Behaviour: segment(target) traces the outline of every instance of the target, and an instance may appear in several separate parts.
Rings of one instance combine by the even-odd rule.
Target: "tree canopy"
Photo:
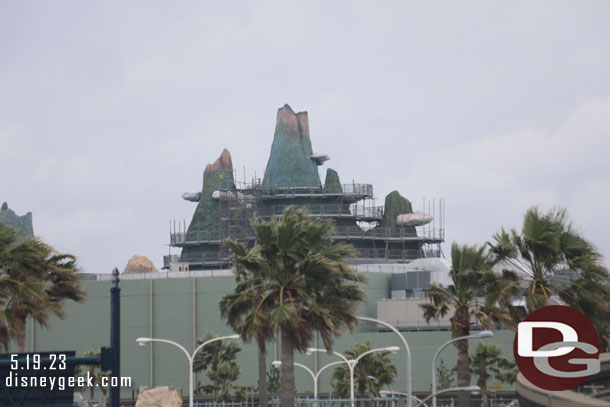
[[[253,335],[261,327],[269,327],[281,335],[281,407],[292,407],[294,403],[294,350],[304,352],[318,333],[326,348],[331,350],[335,338],[346,328],[351,329],[356,323],[356,307],[365,300],[366,296],[361,286],[366,280],[345,263],[345,259],[355,255],[354,249],[349,245],[332,242],[332,225],[330,221],[311,218],[306,210],[288,207],[280,219],[264,221],[254,220],[251,225],[256,237],[256,244],[250,251],[236,244],[229,246],[238,257],[238,262],[251,273],[243,277],[253,279],[233,294],[233,306],[248,306],[252,312],[235,312],[244,317],[237,322],[244,325],[240,329],[246,336]],[[236,301],[239,296],[245,301]]]
[[[42,326],[47,326],[49,317],[53,315],[64,318],[63,300],[83,301],[85,297],[77,274],[79,270],[75,257],[69,254],[59,253],[52,247],[37,238],[19,239],[13,228],[0,224],[0,341],[6,348],[10,338],[16,338],[20,352],[25,350],[25,325],[27,317],[31,317]]]

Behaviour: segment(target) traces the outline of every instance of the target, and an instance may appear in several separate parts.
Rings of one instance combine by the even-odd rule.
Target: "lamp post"
[[[354,388],[354,369],[357,363],[365,356],[372,353],[377,352],[389,352],[394,353],[398,352],[400,348],[396,346],[391,347],[379,348],[369,350],[361,354],[355,359],[348,359],[340,353],[332,351],[329,353],[338,356],[344,360],[347,364],[350,371],[350,392],[351,406],[355,407]],[[324,349],[308,348],[306,353],[319,352],[328,352]]]
[[[465,387],[461,387],[449,388],[441,390],[435,393],[433,393],[420,401],[420,403],[415,407],[420,407],[425,405],[425,402],[432,398],[433,400],[436,399],[436,396],[445,393],[449,392],[468,391],[474,393],[480,392],[481,390],[479,386],[467,386]]]
[[[411,359],[411,355],[409,345],[404,337],[395,327],[390,324],[386,322],[381,320],[368,317],[359,316],[355,317],[359,320],[373,322],[384,326],[388,328],[394,332],[400,339],[405,347],[406,355],[406,388],[408,396],[407,399],[407,407],[412,407],[412,382]]]
[[[337,361],[328,364],[324,366],[314,375],[313,371],[306,366],[299,363],[294,363],[293,362],[294,366],[300,367],[304,369],[312,376],[314,383],[314,399],[318,399],[318,379],[321,373],[326,369],[332,366],[345,363],[344,361]],[[279,368],[281,366],[282,362],[278,360],[272,362],[272,366],[275,368]]]
[[[193,407],[193,362],[196,355],[203,347],[213,342],[221,340],[230,339],[236,340],[240,338],[236,333],[235,335],[223,336],[211,339],[201,344],[194,350],[192,354],[189,354],[187,350],[181,345],[176,342],[170,340],[164,339],[142,337],[135,339],[139,346],[143,346],[151,342],[158,342],[167,343],[177,347],[183,351],[187,358],[189,366],[189,407]]]
[[[478,334],[464,336],[452,339],[448,341],[439,347],[434,356],[432,360],[432,397],[432,406],[436,407],[436,396],[434,395],[436,392],[436,369],[435,371],[436,364],[436,360],[441,351],[447,346],[452,343],[460,340],[475,339],[480,339],[494,336],[493,335],[493,331],[485,330],[477,333]]]

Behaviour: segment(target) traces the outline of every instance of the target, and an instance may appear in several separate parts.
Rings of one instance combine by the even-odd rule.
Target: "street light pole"
[[[347,364],[350,371],[350,391],[351,407],[355,407],[354,386],[354,369],[357,363],[365,356],[372,353],[377,352],[390,352],[395,353],[401,349],[395,346],[391,347],[379,348],[369,350],[365,352],[360,355],[355,359],[348,359],[340,353],[333,351],[330,352],[330,354],[336,355],[343,359]],[[313,352],[327,352],[323,349],[309,348],[307,350],[308,353]]]
[[[485,330],[473,335],[469,335],[456,338],[450,340],[445,343],[439,347],[434,356],[432,360],[432,387],[431,391],[433,396],[432,397],[432,406],[436,407],[436,395],[435,397],[436,389],[436,360],[441,351],[450,344],[460,340],[464,340],[478,338],[478,339],[485,338],[493,336],[493,331]]]
[[[167,339],[151,338],[142,337],[135,339],[139,346],[143,346],[150,342],[157,342],[166,343],[177,347],[183,351],[187,358],[189,367],[189,407],[193,407],[193,398],[194,400],[193,391],[194,384],[193,379],[193,365],[194,359],[197,353],[205,346],[213,342],[221,340],[230,339],[238,339],[241,337],[238,335],[230,335],[209,339],[211,340],[206,341],[200,345],[194,350],[192,354],[189,354],[187,350],[181,345],[176,342]]]
[[[325,369],[335,365],[342,364],[346,362],[341,361],[337,361],[328,364],[324,366],[314,375],[313,371],[304,365],[295,362],[294,365],[295,366],[303,368],[309,372],[313,379],[314,383],[314,399],[317,399],[318,393],[318,379],[320,375]],[[281,366],[282,362],[278,360],[272,362],[272,366],[275,368],[279,368]]]
[[[405,347],[406,353],[406,377],[407,395],[408,393],[407,402],[407,407],[412,407],[412,382],[411,359],[411,355],[409,345],[404,337],[395,327],[390,324],[386,322],[381,320],[368,317],[358,316],[356,318],[360,320],[372,322],[382,325],[388,328],[398,335],[402,342]]]

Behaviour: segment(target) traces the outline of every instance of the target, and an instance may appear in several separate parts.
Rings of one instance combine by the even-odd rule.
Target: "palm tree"
[[[222,362],[217,366],[216,370],[208,369],[207,373],[209,378],[215,383],[217,383],[218,388],[216,390],[215,400],[218,402],[223,401],[229,401],[231,398],[231,391],[234,390],[237,396],[240,389],[232,384],[239,378],[240,372],[240,366],[234,361],[230,362]]]
[[[501,382],[505,382],[511,384],[515,381],[518,373],[515,363],[510,361],[502,356],[502,348],[494,344],[487,344],[483,342],[479,342],[474,352],[470,357],[470,371],[472,375],[478,376],[477,385],[481,388],[482,398],[481,407],[488,407],[487,388],[487,383],[492,377]]]
[[[227,294],[221,298],[219,305],[221,316],[234,331],[240,334],[244,341],[249,342],[254,337],[258,350],[259,402],[261,407],[266,407],[268,402],[266,359],[266,342],[274,337],[274,332],[267,313],[261,307],[255,310],[255,306],[262,298],[261,288],[262,284],[261,278],[257,272],[257,250],[247,251],[245,247],[229,238],[224,244],[232,251],[236,286],[233,293]]]
[[[510,296],[524,296],[529,313],[549,304],[565,304],[578,309],[590,319],[602,335],[608,332],[607,322],[610,318],[610,279],[607,270],[602,262],[602,257],[593,244],[580,235],[568,219],[565,209],[553,209],[544,214],[536,207],[532,207],[525,213],[522,228],[519,234],[514,228],[509,232],[503,229],[493,237],[494,241],[489,244],[495,262],[504,265],[505,292],[501,296],[506,304],[510,302]],[[517,313],[510,313],[514,324],[520,322],[524,315]]]
[[[23,315],[30,315],[44,327],[47,323],[48,315],[43,300],[45,297],[44,286],[38,281],[19,281],[5,275],[0,278],[0,343],[7,352],[11,338],[17,338],[20,351],[25,348],[25,326]]]
[[[31,317],[42,326],[47,326],[49,315],[55,315],[63,319],[63,301],[67,299],[75,301],[84,301],[85,293],[81,288],[77,274],[79,270],[74,256],[67,254],[58,253],[50,246],[36,238],[19,240],[14,229],[0,224],[0,317],[0,332],[4,332],[8,336],[16,337],[19,351],[23,352],[25,348],[25,329],[27,317]]]
[[[469,335],[471,322],[474,319],[479,321],[487,329],[491,329],[494,318],[498,318],[503,312],[494,305],[495,298],[489,297],[479,300],[484,294],[486,284],[496,279],[490,269],[489,257],[484,247],[464,245],[460,247],[454,242],[451,249],[451,260],[452,264],[450,272],[453,284],[445,287],[432,282],[426,292],[432,302],[420,305],[423,309],[426,322],[442,317],[451,312],[452,337],[456,338]],[[457,385],[461,387],[470,386],[470,380],[468,350],[468,340],[464,339],[456,342],[458,352],[457,365]],[[462,407],[469,406],[470,396],[468,392],[459,392],[458,397],[458,405]]]
[[[361,358],[354,369],[354,382],[360,395],[364,397],[368,393],[374,396],[378,396],[381,389],[385,386],[392,385],[397,374],[396,368],[387,356],[390,352],[375,352]],[[332,378],[334,391],[341,396],[349,395],[350,377],[350,371],[347,365],[342,364],[334,370]],[[345,352],[346,357],[350,360],[355,359],[363,353],[372,349],[370,341],[355,344],[354,348]]]
[[[261,318],[267,318],[272,329],[280,333],[281,341],[281,407],[294,407],[294,350],[305,352],[317,332],[321,337],[326,349],[331,349],[335,339],[343,328],[352,329],[356,322],[356,306],[365,300],[365,294],[359,284],[367,280],[358,274],[343,261],[348,257],[356,255],[353,247],[345,244],[336,244],[331,241],[332,225],[329,221],[310,218],[305,210],[288,207],[278,221],[253,221],[252,227],[257,239],[256,246],[247,253],[248,269],[259,278],[250,289],[255,300],[253,309],[246,319],[246,331],[253,333]]]
[[[241,351],[241,347],[236,343],[232,341],[222,341],[218,340],[210,343],[204,347],[197,354],[193,362],[193,369],[195,372],[204,370],[213,383],[211,390],[215,396],[218,396],[221,388],[221,378],[224,382],[228,376],[219,375],[218,371],[221,365],[228,364],[232,364],[236,365],[235,361],[237,354]],[[197,341],[198,345],[220,336],[212,333],[206,333],[203,338]],[[224,373],[228,368],[224,367],[223,370]],[[239,369],[236,374],[239,376]]]
[[[445,364],[443,359],[441,357],[439,365],[436,369],[436,373],[438,382],[436,387],[437,391],[450,388],[455,386],[455,369],[449,369]],[[432,385],[430,385],[430,389],[432,389]]]
[[[75,370],[75,377],[85,377],[88,375],[92,378],[93,386],[90,387],[90,396],[89,401],[94,400],[94,392],[96,387],[100,387],[101,390],[104,397],[107,393],[107,388],[99,385],[100,384],[103,376],[108,376],[108,373],[101,373],[99,365],[87,365],[87,370],[83,371],[80,365],[76,365]],[[101,352],[100,350],[95,350],[91,349],[83,354],[85,357],[92,356],[99,356]]]

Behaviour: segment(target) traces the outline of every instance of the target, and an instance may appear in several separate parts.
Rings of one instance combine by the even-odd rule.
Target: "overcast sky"
[[[502,226],[519,228],[523,213],[532,205],[565,207],[578,229],[610,259],[610,159],[610,2],[602,1],[369,2],[309,1],[115,1],[95,2],[67,1],[39,2],[3,1],[0,5],[0,198],[20,215],[32,210],[35,233],[62,251],[76,254],[86,272],[106,273],[116,266],[122,271],[132,254],[147,255],[159,268],[168,249],[170,219],[190,220],[196,204],[181,200],[182,192],[201,190],[203,167],[217,158],[224,146],[230,150],[240,178],[263,174],[271,146],[277,109],[287,102],[295,111],[308,110],[313,148],[333,157],[324,167],[336,168],[342,180],[372,183],[379,200],[396,188],[420,210],[423,197],[446,198],[446,254],[449,242],[484,243]]]

